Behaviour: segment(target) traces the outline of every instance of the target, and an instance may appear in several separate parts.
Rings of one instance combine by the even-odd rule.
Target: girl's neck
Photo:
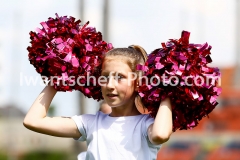
[[[129,116],[133,116],[142,114],[137,110],[137,109],[135,105],[132,107],[127,108],[123,107],[112,107],[112,111],[109,115],[112,117],[116,117]]]

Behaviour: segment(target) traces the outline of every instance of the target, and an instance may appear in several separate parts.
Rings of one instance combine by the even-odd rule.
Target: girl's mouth
[[[115,94],[107,94],[108,97],[112,98],[118,96]]]

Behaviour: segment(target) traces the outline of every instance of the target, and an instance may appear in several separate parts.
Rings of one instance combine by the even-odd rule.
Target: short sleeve
[[[77,127],[82,136],[78,139],[73,138],[76,140],[82,141],[86,141],[87,137],[88,129],[91,124],[92,121],[93,123],[94,115],[84,114],[86,115],[76,115],[71,117],[76,124]]]
[[[143,120],[142,131],[144,136],[147,137],[148,135],[147,131],[148,133],[148,127],[152,124],[154,123],[154,119],[149,115],[146,115]]]
[[[156,149],[159,150],[161,146],[161,144],[159,145],[155,145],[150,142],[148,135],[148,129],[150,125],[154,123],[154,117],[153,119],[150,115],[146,115],[145,119],[144,117],[143,128],[143,134],[147,141],[150,148],[151,147],[152,149]]]

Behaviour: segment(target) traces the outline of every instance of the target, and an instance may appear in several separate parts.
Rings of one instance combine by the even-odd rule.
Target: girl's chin
[[[108,102],[108,106],[112,108],[116,108],[120,106],[119,104],[109,103]]]
[[[113,104],[109,104],[108,103],[109,107],[114,108],[119,107]]]

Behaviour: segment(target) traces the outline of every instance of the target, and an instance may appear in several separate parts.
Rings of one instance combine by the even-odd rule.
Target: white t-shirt
[[[155,120],[148,115],[143,115],[120,117],[111,117],[107,114],[101,112],[97,112],[96,115],[92,115],[88,114],[77,116],[73,116],[72,118],[75,122],[79,130],[82,135],[78,140],[83,141],[87,141],[88,148],[86,155],[86,160],[155,160],[157,156],[157,153],[161,145],[154,145],[149,141],[147,133],[148,128]]]

